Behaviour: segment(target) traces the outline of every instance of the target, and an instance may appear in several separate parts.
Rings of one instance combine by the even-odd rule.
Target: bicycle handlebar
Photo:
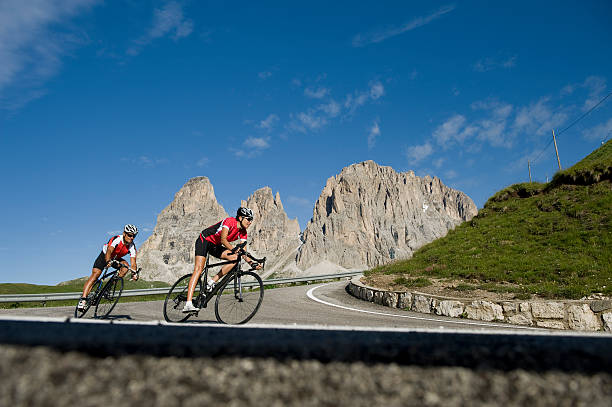
[[[255,257],[251,254],[247,252],[244,248],[248,242],[244,242],[236,245],[231,251],[232,254],[236,253],[240,256],[241,255],[246,255],[257,263],[264,265],[266,261],[266,257],[259,259]]]
[[[122,263],[116,260],[112,260],[109,264],[108,266],[117,269],[117,270],[123,267],[125,267],[131,272],[134,274],[139,274],[142,269],[143,268],[139,268],[136,270],[134,270],[129,267],[126,266]]]

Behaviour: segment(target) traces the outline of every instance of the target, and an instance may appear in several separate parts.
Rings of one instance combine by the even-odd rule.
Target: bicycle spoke
[[[248,275],[248,280],[254,280],[256,284],[255,287],[250,287],[240,286],[240,283],[234,278],[224,287],[219,291],[215,305],[215,311],[218,321],[229,324],[240,324],[248,322],[254,316],[261,304],[263,297],[263,284],[260,278],[254,273],[244,273],[242,279],[243,283]]]
[[[101,294],[99,299],[96,305],[95,314],[96,317],[104,318],[113,310],[121,295],[123,288],[123,279],[120,277],[114,277],[109,280],[104,287]]]
[[[75,314],[74,314],[76,318],[82,318],[89,317],[93,316],[95,305],[95,300],[96,296],[100,291],[102,283],[99,279],[93,284],[89,293],[87,297],[87,304],[82,311],[78,309],[78,304],[79,300],[78,299],[77,306],[75,309]]]
[[[164,306],[163,311],[165,320],[168,322],[182,322],[188,319],[191,315],[182,312],[184,306],[187,299],[188,284],[192,274],[188,274],[176,281],[168,293],[164,302]],[[199,296],[201,289],[201,281],[197,282],[193,297],[194,305]]]

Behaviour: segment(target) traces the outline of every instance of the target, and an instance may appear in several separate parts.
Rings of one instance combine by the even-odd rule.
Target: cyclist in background
[[[199,279],[205,265],[207,255],[210,254],[217,258],[232,261],[237,260],[237,254],[231,252],[235,247],[229,243],[237,240],[241,243],[247,241],[247,229],[251,224],[253,220],[253,213],[250,208],[240,207],[237,212],[235,217],[229,217],[203,230],[196,240],[195,245],[195,259],[194,270],[189,282],[187,300],[183,310],[184,313],[198,311],[200,310],[192,304],[192,300],[196,285]],[[222,267],[220,272],[206,282],[207,290],[212,289],[217,282],[233,268],[235,264],[229,264]],[[243,257],[250,265],[254,261],[243,255]],[[257,269],[261,269],[261,265],[257,265]]]
[[[138,232],[137,227],[131,224],[127,224],[124,228],[123,234],[114,236],[102,247],[102,251],[96,259],[94,263],[91,275],[84,286],[82,296],[78,305],[78,309],[84,309],[87,304],[87,297],[94,283],[100,276],[103,269],[110,265],[114,261],[119,261],[122,265],[118,273],[119,277],[124,277],[128,270],[128,262],[122,258],[128,253],[130,253],[130,266],[133,270],[137,270],[137,266],[136,262],[137,252],[136,247],[133,241]],[[138,275],[134,274],[132,278],[134,281],[138,279]]]

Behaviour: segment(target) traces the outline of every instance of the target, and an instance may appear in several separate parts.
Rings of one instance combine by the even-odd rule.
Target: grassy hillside
[[[28,294],[51,293],[78,292],[82,291],[86,278],[82,278],[56,285],[40,285],[21,283],[0,283],[0,294]],[[134,282],[129,280],[129,273],[124,280],[124,290],[135,289],[139,289],[163,287],[170,287],[167,283],[156,281],[144,281],[142,280]]]
[[[40,285],[21,283],[0,283],[0,294],[31,294],[52,293],[81,292],[84,284],[87,278],[85,277],[54,285]],[[5,308],[33,307],[50,306],[64,306],[76,304],[76,300],[64,300],[62,301],[49,301],[44,304],[40,302],[22,303],[0,303],[0,309]],[[157,281],[146,281],[140,280],[135,282],[129,280],[129,273],[124,280],[124,290],[153,288],[164,287],[169,287],[168,283]],[[120,302],[151,300],[156,300],[165,298],[165,294],[161,296],[143,296],[122,298]]]
[[[383,266],[366,272],[366,277],[382,273],[396,276],[394,283],[398,289],[429,284],[431,278],[461,280],[460,288],[467,290],[479,288],[491,291],[515,293],[517,298],[526,298],[535,295],[546,298],[579,298],[594,293],[612,294],[612,140],[608,142],[571,168],[558,172],[549,184],[532,183],[516,184],[502,190],[491,197],[476,217],[453,230],[445,237],[423,247],[415,253],[412,259]]]

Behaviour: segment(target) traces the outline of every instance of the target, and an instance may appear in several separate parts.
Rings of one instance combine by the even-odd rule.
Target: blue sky
[[[1,186],[0,282],[52,284],[88,274],[103,242],[127,222],[139,225],[138,246],[151,234],[157,216],[187,180],[195,176],[209,176],[220,203],[231,213],[255,190],[266,185],[280,192],[286,211],[304,227],[312,215],[313,206],[327,180],[348,165],[370,159],[394,169],[438,176],[444,183],[467,193],[480,208],[497,189],[528,180],[527,159],[532,160],[533,179],[543,182],[557,170],[550,132],[556,129],[562,166],[571,166],[612,135],[612,96],[589,112],[612,88],[612,4],[608,1],[517,1],[492,3],[487,1],[258,2],[42,0],[0,0],[0,106]]]

